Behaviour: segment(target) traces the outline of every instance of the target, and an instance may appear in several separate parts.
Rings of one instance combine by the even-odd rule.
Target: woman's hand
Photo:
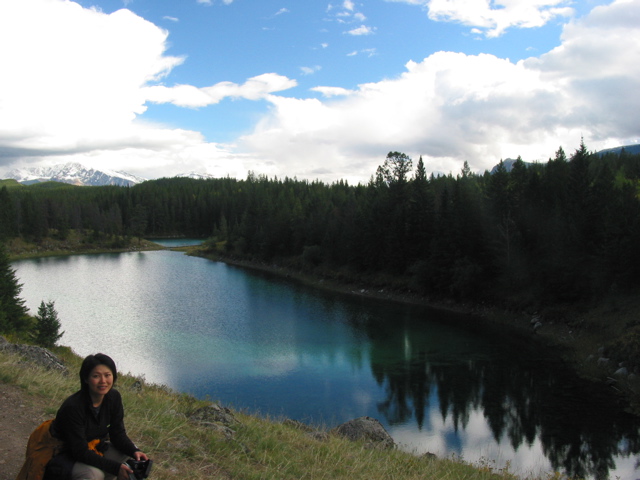
[[[136,451],[133,456],[136,460],[145,460],[143,461],[149,460],[148,456],[144,453],[140,451]]]
[[[133,471],[127,464],[124,463],[120,465],[120,467],[118,475],[117,480],[129,480],[130,478],[130,474],[134,472]]]

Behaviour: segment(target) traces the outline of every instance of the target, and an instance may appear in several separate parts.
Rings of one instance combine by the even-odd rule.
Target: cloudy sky
[[[569,153],[576,149],[582,136],[590,150],[640,143],[640,0],[0,0],[0,175],[15,167],[44,166],[73,161],[90,167],[124,171],[150,179],[193,171],[244,179],[249,171],[264,175],[325,181],[367,182],[389,151],[402,151],[416,160],[421,155],[429,172],[459,172],[465,160],[479,173],[505,158],[546,161],[561,145]]]

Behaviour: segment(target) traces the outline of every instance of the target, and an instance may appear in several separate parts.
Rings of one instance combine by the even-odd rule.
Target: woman
[[[127,464],[123,463],[128,456],[138,460],[148,460],[147,455],[138,449],[127,435],[124,424],[124,411],[120,393],[113,388],[118,376],[114,361],[107,355],[99,353],[85,357],[80,370],[80,390],[66,399],[60,408],[50,428],[51,435],[62,442],[62,453],[54,456],[47,466],[45,478],[63,475],[68,477],[69,471],[71,480],[100,480],[109,479],[128,480],[132,470]]]

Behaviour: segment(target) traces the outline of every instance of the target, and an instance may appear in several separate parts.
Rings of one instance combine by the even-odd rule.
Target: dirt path
[[[46,406],[46,400],[29,396],[19,387],[0,382],[0,480],[15,480],[23,462],[28,438],[32,431],[43,421],[48,417],[43,413]]]

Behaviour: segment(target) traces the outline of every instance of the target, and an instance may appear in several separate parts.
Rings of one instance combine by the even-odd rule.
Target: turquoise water
[[[203,398],[207,396],[235,408],[332,426],[363,414],[379,419],[403,449],[420,453],[430,452],[444,457],[459,456],[470,462],[486,461],[498,467],[510,463],[512,469],[523,474],[559,470],[591,478],[637,478],[638,429],[635,419],[613,409],[611,399],[597,387],[577,381],[559,362],[551,362],[535,343],[490,331],[476,320],[423,308],[317,291],[292,282],[171,251],[157,251],[48,258],[18,261],[13,264],[23,288],[22,296],[34,314],[41,301],[54,300],[65,333],[61,341],[82,356],[101,351],[114,357],[119,369]]]

